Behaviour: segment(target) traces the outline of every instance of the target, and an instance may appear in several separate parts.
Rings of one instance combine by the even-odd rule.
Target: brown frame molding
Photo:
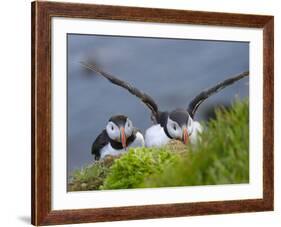
[[[139,219],[214,214],[265,211],[272,211],[274,202],[273,148],[274,138],[273,128],[274,94],[274,16],[269,16],[191,11],[128,7],[85,4],[37,1],[32,3],[32,129],[32,224],[38,225],[64,224]],[[69,210],[51,211],[51,204],[51,80],[51,17],[86,18],[150,22],[212,25],[257,28],[263,28],[263,47],[264,53],[263,60],[264,66],[263,129],[263,199],[256,199],[225,201],[189,203],[154,205],[90,209]]]

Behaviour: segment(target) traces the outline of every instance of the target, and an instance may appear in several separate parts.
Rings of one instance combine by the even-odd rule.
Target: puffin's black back
[[[167,121],[169,114],[168,112],[161,112],[158,114],[157,123],[161,125],[161,127],[162,127],[164,128],[167,123]]]
[[[166,125],[167,125],[167,122],[169,114],[168,112],[159,112],[157,122],[164,130],[165,134],[171,139],[173,138],[169,135]]]
[[[95,160],[98,160],[99,159],[101,154],[100,155],[100,150],[106,145],[109,143],[110,139],[108,135],[107,134],[106,130],[103,130],[98,136],[95,140],[92,145],[92,154],[95,155]]]

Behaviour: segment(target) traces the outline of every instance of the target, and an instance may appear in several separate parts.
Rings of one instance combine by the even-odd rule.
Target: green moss
[[[95,190],[99,189],[107,175],[110,169],[110,166],[114,163],[114,159],[110,158],[101,161],[97,161],[90,165],[78,170],[74,171],[71,177],[70,182],[68,185],[68,191],[80,191],[91,190]]]
[[[143,182],[145,178],[154,173],[161,173],[164,166],[171,163],[176,159],[177,155],[171,152],[164,149],[140,148],[130,149],[128,153],[127,153],[117,160],[111,168],[109,173],[104,182],[102,189],[111,189],[134,188],[138,187]]]

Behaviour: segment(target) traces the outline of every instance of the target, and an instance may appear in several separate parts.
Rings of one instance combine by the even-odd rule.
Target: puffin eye
[[[113,132],[114,128],[113,125],[111,125],[111,129]]]
[[[173,129],[176,131],[177,128],[175,124],[173,124]]]

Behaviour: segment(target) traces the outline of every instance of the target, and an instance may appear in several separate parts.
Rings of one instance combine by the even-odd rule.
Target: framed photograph
[[[32,225],[49,225],[199,215],[245,212],[272,211],[274,198],[273,165],[273,118],[274,20],[273,16],[207,12],[85,4],[36,1],[32,3]]]

